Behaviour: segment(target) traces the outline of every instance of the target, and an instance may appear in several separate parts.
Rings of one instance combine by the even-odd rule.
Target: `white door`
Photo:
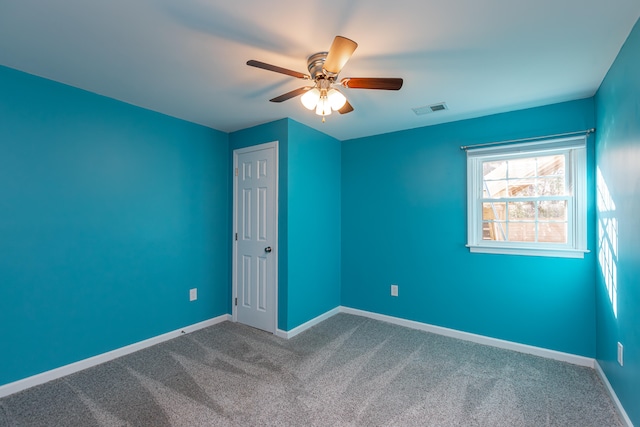
[[[277,311],[277,161],[277,144],[273,142],[234,151],[234,169],[235,173],[234,188],[234,227],[235,233],[233,269],[234,297],[234,320],[275,334]]]

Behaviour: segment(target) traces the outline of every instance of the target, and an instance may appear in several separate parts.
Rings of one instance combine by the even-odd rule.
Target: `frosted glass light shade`
[[[321,97],[318,102],[317,105],[316,110],[316,114],[319,115],[325,116],[326,115],[330,115],[332,111],[331,107],[328,101],[327,97]]]
[[[320,98],[320,91],[316,88],[312,88],[314,89],[309,90],[300,98],[303,105],[306,109],[313,110],[316,106]]]
[[[338,110],[344,106],[346,102],[346,97],[342,93],[335,89],[330,89],[327,94],[328,100],[330,105],[333,110]]]

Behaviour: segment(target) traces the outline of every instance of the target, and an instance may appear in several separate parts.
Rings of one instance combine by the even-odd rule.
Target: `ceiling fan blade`
[[[403,84],[403,78],[343,78],[340,82],[342,86],[349,88],[362,89],[397,90],[399,90]]]
[[[353,111],[354,109],[348,101],[346,101],[343,107],[338,110],[339,113],[342,114],[346,114]]]
[[[305,79],[312,79],[309,75],[277,66],[254,60],[249,60],[246,64],[254,67],[287,75],[298,78]]]
[[[340,36],[336,36],[327,55],[323,68],[327,72],[336,75],[340,72],[346,63],[350,58],[357,47],[357,43],[347,38]]]
[[[307,91],[313,88],[311,87],[302,87],[289,92],[279,96],[269,100],[271,101],[269,102],[275,102],[279,103],[303,94]]]

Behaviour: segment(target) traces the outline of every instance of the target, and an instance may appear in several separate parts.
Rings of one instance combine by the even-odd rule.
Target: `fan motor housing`
[[[311,76],[313,80],[324,79],[325,75],[323,69],[324,65],[328,52],[319,52],[309,56],[307,61],[308,69]]]

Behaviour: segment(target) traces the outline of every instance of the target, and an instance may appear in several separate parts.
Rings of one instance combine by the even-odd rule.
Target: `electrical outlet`
[[[397,297],[398,295],[398,285],[396,284],[392,284],[391,287],[391,296],[393,296]]]
[[[197,300],[197,288],[191,288],[189,292],[189,299],[190,301],[194,301]]]
[[[619,341],[617,344],[617,360],[620,366],[623,366],[624,358],[623,353],[624,349],[622,344]]]

